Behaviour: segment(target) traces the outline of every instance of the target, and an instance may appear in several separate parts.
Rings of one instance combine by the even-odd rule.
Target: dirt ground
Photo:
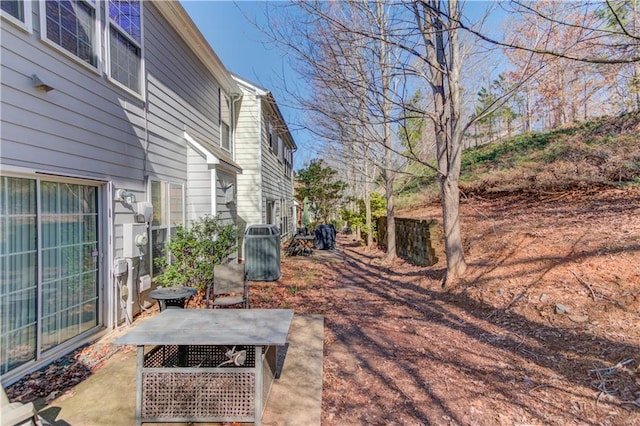
[[[311,258],[284,258],[282,279],[277,283],[253,284],[254,307],[278,305],[325,315],[325,341],[322,420],[325,425],[419,425],[640,425],[640,190],[599,189],[586,192],[570,192],[534,198],[522,196],[466,200],[462,206],[462,225],[469,271],[454,290],[444,291],[440,285],[445,265],[440,246],[440,261],[431,268],[415,267],[401,260],[385,265],[382,252],[366,250],[347,236],[338,237],[344,262],[323,263],[316,250]],[[400,216],[439,218],[440,206],[428,206]]]
[[[282,257],[282,278],[276,282],[251,282],[251,304],[253,308],[292,308],[298,313],[319,313],[325,316],[322,424],[336,425],[640,425],[640,189],[599,189],[534,197],[524,195],[486,199],[476,197],[462,202],[461,219],[469,271],[454,289],[443,290],[440,285],[445,266],[440,242],[436,246],[440,260],[432,268],[415,267],[400,259],[386,264],[383,252],[362,247],[348,235],[339,235],[337,252],[315,251],[311,257]],[[405,217],[440,218],[440,206],[434,205],[399,214]],[[16,384],[9,393],[17,399],[39,380],[30,378]],[[48,375],[53,382],[65,383],[62,371]],[[90,358],[91,350],[86,348],[69,357]]]

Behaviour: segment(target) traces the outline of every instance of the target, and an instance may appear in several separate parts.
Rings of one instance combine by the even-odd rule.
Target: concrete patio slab
[[[320,315],[294,315],[287,341],[286,351],[279,379],[274,382],[262,420],[263,424],[269,426],[307,425],[312,426],[321,424],[323,337],[324,318]],[[53,426],[90,426],[133,425],[135,422],[136,354],[134,349],[122,349],[112,356],[95,373],[66,393],[39,411],[40,415]],[[182,423],[172,423],[169,425],[179,425]],[[211,423],[199,423],[206,426]]]

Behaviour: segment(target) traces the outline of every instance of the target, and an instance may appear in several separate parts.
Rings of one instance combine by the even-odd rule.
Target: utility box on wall
[[[147,228],[146,224],[128,223],[123,225],[123,257],[130,258],[139,257],[145,255],[145,251],[148,243]]]
[[[244,246],[245,269],[249,280],[256,281],[274,281],[279,279],[281,275],[280,248],[280,236],[278,227],[274,225],[249,225],[245,231]]]

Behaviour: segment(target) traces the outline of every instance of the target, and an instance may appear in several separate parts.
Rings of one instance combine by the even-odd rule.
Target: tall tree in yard
[[[396,4],[379,0],[368,2],[351,1],[337,2],[301,1],[290,5],[295,20],[290,14],[285,26],[272,22],[269,28],[273,41],[285,46],[289,55],[296,56],[299,73],[313,86],[310,95],[299,99],[300,106],[314,119],[306,128],[324,140],[342,147],[331,150],[331,164],[341,165],[346,175],[351,175],[362,193],[367,207],[372,185],[377,182],[384,186],[387,200],[387,259],[396,257],[394,218],[394,184],[397,168],[392,129],[393,87],[398,67],[393,54],[394,48],[388,37],[389,11],[396,10]],[[362,153],[365,157],[358,160],[353,159],[352,153]],[[369,244],[374,243],[369,232]],[[357,178],[352,171],[360,172]],[[363,165],[354,169],[354,164]]]
[[[434,112],[427,113],[427,117],[433,124],[435,133],[438,179],[440,190],[443,214],[443,225],[447,266],[447,274],[442,285],[446,285],[464,273],[467,267],[463,251],[459,212],[460,192],[458,183],[461,165],[462,141],[465,128],[462,121],[461,82],[461,58],[458,22],[461,18],[460,6],[457,0],[452,0],[446,3],[438,0],[413,2],[414,19],[420,35],[424,50],[416,55],[424,68],[425,80],[430,89]]]
[[[331,219],[331,214],[337,212],[340,203],[343,197],[343,192],[346,186],[344,182],[336,178],[336,170],[324,165],[323,160],[312,160],[307,168],[299,170],[295,180],[301,185],[296,188],[296,198],[307,201],[310,209],[316,220],[320,219],[325,223],[329,223]]]
[[[612,2],[609,6],[600,8],[598,12],[598,16],[605,21],[607,29],[614,31],[622,29],[624,34],[619,34],[617,38],[623,43],[630,38],[629,35],[635,36],[636,42],[630,43],[629,50],[632,56],[640,56],[640,2],[637,0],[624,0],[620,1]],[[632,110],[640,110],[640,60],[629,64],[622,64],[617,67],[617,82],[621,90],[622,106],[625,111]]]

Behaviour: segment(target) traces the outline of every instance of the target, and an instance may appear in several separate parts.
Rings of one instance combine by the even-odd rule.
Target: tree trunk
[[[372,216],[371,207],[371,195],[370,186],[368,182],[369,170],[369,157],[368,159],[369,152],[365,144],[364,157],[364,174],[365,178],[363,183],[364,187],[365,216],[365,224],[367,231],[367,247],[372,248],[374,243],[373,236]]]
[[[462,246],[459,217],[459,190],[458,183],[461,165],[462,142],[460,76],[461,60],[458,45],[458,36],[454,21],[459,15],[457,0],[449,0],[449,6],[452,17],[442,10],[443,4],[436,0],[430,0],[431,12],[438,11],[439,15],[432,15],[423,21],[416,7],[417,23],[430,23],[428,32],[425,25],[420,25],[426,45],[428,58],[436,58],[440,66],[432,68],[432,75],[429,81],[433,97],[433,105],[435,113],[433,122],[437,149],[438,181],[440,185],[447,270],[443,286],[450,284],[457,277],[461,276],[467,269]],[[448,35],[448,43],[445,42],[444,34]]]
[[[388,40],[388,36],[384,24],[386,20],[382,1],[376,1],[376,16],[379,23],[380,37],[380,63],[382,98],[383,130],[383,138],[385,150],[385,172],[384,170],[385,193],[387,200],[387,246],[386,261],[393,261],[396,257],[396,240],[394,210],[394,190],[393,186],[395,175],[393,161],[393,157],[391,127],[390,121],[392,106],[390,101],[391,87],[391,81],[390,56]]]
[[[387,247],[386,260],[390,261],[396,258],[396,234],[395,230],[394,207],[393,180],[388,178],[387,178],[385,183],[387,200]]]
[[[367,231],[367,247],[369,248],[373,247],[373,231],[371,209],[371,202],[370,191],[366,190],[364,198],[365,206],[365,223]]]
[[[458,182],[451,179],[441,179],[441,191],[443,215],[443,225],[445,246],[445,250],[447,265],[447,273],[442,285],[444,287],[452,283],[453,279],[462,276],[466,270],[467,266],[464,256],[461,236],[459,208],[459,191]]]

